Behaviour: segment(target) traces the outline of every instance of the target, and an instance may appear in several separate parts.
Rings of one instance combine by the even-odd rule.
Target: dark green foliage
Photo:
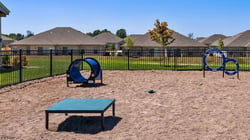
[[[19,33],[11,33],[7,35],[8,34],[4,34],[4,36],[11,38],[15,40],[21,40],[25,38],[27,38],[31,36],[34,36],[34,33],[32,31],[28,30],[26,31],[27,35],[26,35]]]
[[[27,38],[31,36],[34,36],[34,33],[29,30],[25,32],[28,34],[24,37]]]
[[[96,30],[91,33],[92,32],[86,33],[86,34],[90,36],[95,36],[104,32],[110,32],[110,31],[106,29],[100,30],[98,29]]]
[[[123,38],[127,37],[127,34],[125,29],[119,29],[118,31],[117,29],[116,35],[121,38]]]
[[[129,49],[130,49],[134,47],[134,40],[133,42],[132,38],[129,37],[125,39],[126,47],[124,48]]]
[[[20,33],[11,33],[7,36],[15,40],[20,40],[24,39],[24,35],[23,35]]]
[[[115,45],[113,44],[108,44],[107,49],[108,50],[115,50]]]
[[[188,36],[188,38],[193,39],[194,39],[194,33],[189,33]]]
[[[6,65],[10,64],[10,59],[9,55],[3,55],[2,58],[2,63]]]
[[[224,47],[224,43],[222,39],[221,38],[218,40],[218,44],[217,49],[222,50]]]

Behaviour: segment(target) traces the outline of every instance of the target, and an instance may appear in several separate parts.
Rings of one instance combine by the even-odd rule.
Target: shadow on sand
[[[69,86],[69,88],[86,88],[84,87],[88,88],[92,88],[93,86],[93,88],[97,87],[106,86],[106,84],[97,83],[93,84],[89,84],[83,83],[85,84],[80,84],[72,86]]]
[[[60,132],[64,131],[69,132],[81,133],[86,134],[96,134],[103,131],[107,131],[112,130],[118,123],[123,118],[118,117],[114,117],[110,116],[104,117],[104,125],[105,129],[103,130],[101,128],[101,117],[99,116],[70,116],[64,121],[60,124],[59,125],[57,131]]]

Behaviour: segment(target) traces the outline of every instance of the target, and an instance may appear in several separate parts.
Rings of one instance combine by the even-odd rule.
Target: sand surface
[[[47,78],[31,81],[0,89],[0,139],[35,140],[44,139],[49,140],[96,139],[130,140],[131,139],[147,140],[162,139],[162,140],[199,139],[205,140],[210,139],[226,140],[230,139],[245,140],[250,139],[250,72],[240,72],[240,80],[233,76],[226,76],[223,78],[221,72],[206,72],[206,76],[204,79],[201,71],[103,71],[103,78],[104,85],[98,85],[94,87],[81,87],[74,85],[66,86],[65,75]],[[49,126],[49,130],[45,129],[45,109],[65,98],[112,98],[116,99],[116,116],[112,118],[112,107],[105,112],[105,130],[101,132],[100,121],[100,114],[67,114],[50,114]],[[146,90],[153,90],[157,93],[150,94]]]

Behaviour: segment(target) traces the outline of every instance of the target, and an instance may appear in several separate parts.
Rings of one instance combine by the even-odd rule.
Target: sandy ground
[[[164,140],[169,139],[173,140],[188,139],[200,139],[204,140],[209,139],[227,140],[230,139],[245,140],[250,139],[250,72],[240,72],[240,81],[234,76],[226,76],[224,79],[221,72],[206,72],[206,78],[202,78],[202,71],[103,71],[104,85],[98,85],[94,87],[77,87],[74,84],[66,88],[65,75],[41,79],[20,84],[0,89],[0,139],[36,140],[43,139],[49,140],[96,139],[111,139],[118,140],[141,139],[145,140],[160,139]],[[99,114],[70,114],[66,116],[63,114],[50,114],[49,130],[45,129],[45,109],[65,98],[112,98],[116,99],[116,116],[112,118],[112,107],[105,112],[105,130],[101,131]],[[151,89],[156,91],[156,93],[151,94],[146,91]]]

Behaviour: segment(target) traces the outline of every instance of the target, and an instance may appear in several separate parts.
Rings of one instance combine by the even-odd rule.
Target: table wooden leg
[[[113,109],[112,107],[113,113],[113,118],[115,115],[115,101],[113,104]]]
[[[45,117],[46,115],[45,120],[45,125],[46,129],[48,129],[49,117],[49,113],[47,112],[45,112]]]
[[[101,116],[101,127],[103,131],[104,129],[104,113],[102,111]]]

